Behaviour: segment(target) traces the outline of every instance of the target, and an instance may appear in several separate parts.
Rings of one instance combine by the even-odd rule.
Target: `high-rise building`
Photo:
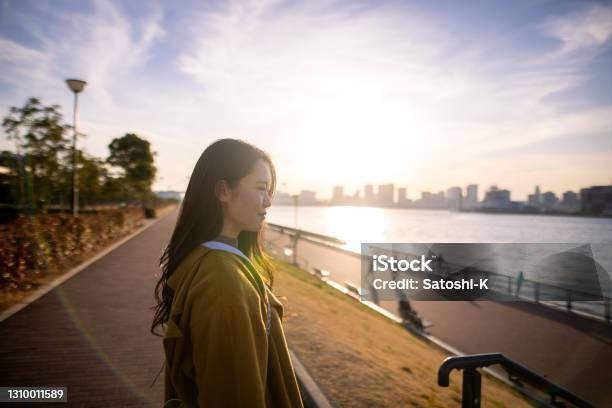
[[[378,186],[378,201],[379,205],[385,206],[394,204],[394,184],[386,184]]]
[[[578,194],[572,191],[567,191],[563,193],[562,198],[562,203],[565,205],[574,205],[578,203],[579,203],[579,201]]]
[[[447,205],[449,209],[456,210],[460,210],[462,207],[462,191],[461,187],[454,186],[448,189],[447,192]]]
[[[316,196],[316,192],[307,190],[301,190],[299,196],[299,204],[302,205],[312,205],[317,203]]]
[[[334,186],[333,189],[332,199],[332,203],[340,203],[344,200],[343,186]]]
[[[581,210],[583,213],[599,215],[598,214],[612,215],[612,185],[606,186],[594,186],[587,188],[581,189],[580,193],[581,205]]]
[[[407,199],[406,195],[407,191],[405,187],[400,187],[402,188],[398,188],[398,203],[401,204],[405,203],[407,200]]]
[[[292,205],[294,204],[294,200],[293,196],[288,193],[281,191],[276,191],[273,198],[272,203],[274,205]]]
[[[463,207],[466,208],[473,208],[477,206],[478,202],[478,185],[476,184],[471,184],[467,186],[465,199],[463,202]]]
[[[483,201],[483,206],[487,208],[496,208],[500,209],[507,208],[511,207],[512,204],[510,198],[510,191],[506,189],[499,189],[495,184],[485,193],[485,197]]]
[[[571,212],[575,212],[579,211],[580,207],[580,200],[578,194],[572,191],[567,191],[562,194],[561,208],[566,211]]]
[[[425,192],[421,192],[421,196],[420,200],[417,200],[416,205],[417,207],[426,208],[446,208],[446,199],[444,191],[441,191],[437,193]]]
[[[535,189],[534,194],[532,194],[528,195],[527,204],[532,207],[539,208],[541,208],[542,204],[542,198],[540,192],[540,187],[536,185]]]
[[[373,188],[373,184],[366,184],[364,188],[364,201],[366,205],[370,205],[374,204],[375,200]]]
[[[558,199],[554,193],[554,192],[549,191],[542,194],[542,207],[547,210],[551,210],[556,208],[558,201]]]

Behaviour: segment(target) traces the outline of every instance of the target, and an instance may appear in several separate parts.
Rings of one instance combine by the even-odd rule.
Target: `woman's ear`
[[[218,199],[223,203],[227,203],[231,197],[231,191],[228,184],[225,180],[218,180],[215,186],[215,194]]]

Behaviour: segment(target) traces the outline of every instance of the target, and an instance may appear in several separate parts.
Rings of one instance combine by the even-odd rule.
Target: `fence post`
[[[462,408],[480,408],[481,394],[481,374],[474,368],[465,368],[463,374],[462,404]]]
[[[511,297],[512,295],[512,286],[513,280],[512,282],[512,277],[508,276],[507,278],[508,280],[508,293]]]
[[[539,282],[535,282],[535,302],[538,303],[539,303],[539,297],[540,293]]]
[[[604,301],[604,317],[606,322],[610,323],[611,318],[610,307],[610,303],[609,299],[606,298]]]
[[[572,309],[572,294],[571,290],[567,290],[566,310],[571,311]]]
[[[300,235],[301,231],[299,230],[298,230],[294,233],[293,240],[293,259],[292,261],[293,265],[298,266],[297,259],[297,248]]]

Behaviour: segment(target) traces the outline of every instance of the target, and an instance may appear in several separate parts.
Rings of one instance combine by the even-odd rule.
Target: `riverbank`
[[[437,370],[447,354],[408,332],[404,328],[335,290],[321,281],[301,270],[282,261],[276,261],[277,269],[274,291],[284,305],[285,313],[284,327],[288,343],[320,386],[333,405],[352,407],[393,406],[434,407],[459,406],[461,399],[461,373],[453,372],[449,389],[437,386]],[[482,383],[483,405],[501,407],[530,406],[528,402],[517,392],[499,381],[485,375]]]

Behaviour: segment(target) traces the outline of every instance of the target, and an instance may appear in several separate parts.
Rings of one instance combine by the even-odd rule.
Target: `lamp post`
[[[299,194],[294,194],[296,195],[292,195],[294,207],[294,229],[298,230],[298,214],[299,198]]]
[[[72,214],[74,217],[78,216],[78,190],[77,167],[77,158],[76,141],[78,132],[77,128],[78,122],[78,95],[84,88],[87,82],[77,79],[66,79],[66,82],[69,88],[74,94],[73,123],[73,125],[72,162]]]

